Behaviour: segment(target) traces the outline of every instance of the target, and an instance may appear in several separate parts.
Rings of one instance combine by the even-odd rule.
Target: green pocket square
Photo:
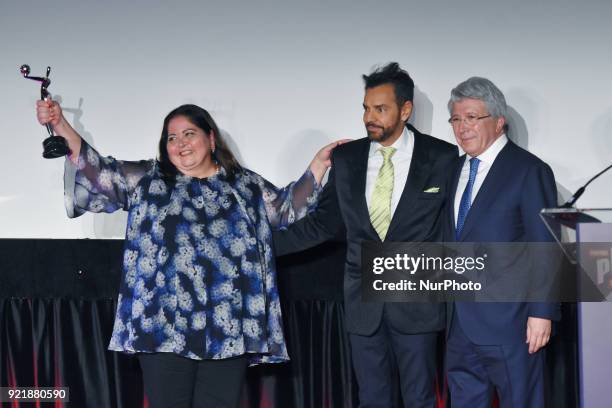
[[[425,193],[439,193],[440,187],[430,187],[423,191]]]

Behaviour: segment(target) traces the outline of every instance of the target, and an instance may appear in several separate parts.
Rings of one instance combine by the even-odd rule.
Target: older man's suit
[[[550,303],[493,303],[457,302],[449,308],[449,332],[447,358],[448,374],[451,393],[455,392],[453,406],[474,408],[490,406],[490,396],[494,385],[497,389],[503,407],[544,407],[542,388],[543,350],[531,356],[527,354],[526,329],[528,316],[556,320],[560,317],[558,305]],[[457,240],[461,242],[540,242],[552,239],[539,215],[541,209],[556,206],[556,188],[553,174],[549,166],[532,154],[508,141],[494,161],[470,208],[462,230]],[[462,156],[457,162],[449,188],[450,194],[446,209],[444,237],[448,242],[456,239],[453,199],[463,191],[457,191],[460,172],[467,156]],[[478,368],[471,356],[472,345],[478,350],[474,355],[480,355],[479,361],[496,360],[500,353],[513,354],[502,356],[498,364]],[[471,392],[480,391],[488,387],[489,396],[483,399],[469,396]],[[481,381],[488,376],[495,384],[484,385]],[[487,372],[477,373],[480,368]],[[466,374],[474,370],[477,374]]]
[[[334,151],[329,179],[320,197],[318,208],[308,216],[292,225],[288,230],[276,234],[274,240],[277,254],[280,255],[311,247],[335,236],[344,229],[347,243],[344,283],[344,299],[347,332],[362,336],[371,336],[381,328],[381,322],[386,322],[386,330],[407,334],[432,333],[443,329],[445,322],[444,305],[421,303],[397,303],[363,302],[361,298],[361,241],[381,241],[371,224],[365,195],[367,166],[370,143],[369,139],[363,138],[337,147]],[[384,241],[437,241],[441,239],[441,225],[450,168],[458,154],[455,146],[419,132],[414,127],[407,125],[414,134],[414,148],[407,180]],[[356,370],[369,371],[367,359],[374,354],[383,355],[388,350],[366,347],[362,350],[354,350],[361,346],[352,341],[354,366]],[[409,390],[409,384],[402,384],[402,393],[405,401],[410,401],[413,396],[418,400],[405,406],[430,406],[430,400],[420,405],[418,391]],[[374,373],[365,385],[360,380],[360,387],[364,388],[380,380]],[[382,406],[387,402],[383,400],[378,402],[361,401],[363,406]],[[423,192],[432,187],[440,187],[437,193]],[[399,370],[421,370],[417,367],[403,367]],[[432,352],[431,364],[435,365],[435,356]],[[400,373],[400,376],[408,377],[410,373]],[[363,395],[360,389],[360,398],[370,398]],[[372,394],[373,399],[381,398]]]

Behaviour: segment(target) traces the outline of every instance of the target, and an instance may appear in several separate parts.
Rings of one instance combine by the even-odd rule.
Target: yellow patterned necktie
[[[372,225],[382,241],[384,241],[391,221],[391,201],[394,183],[394,167],[391,158],[397,149],[389,146],[378,149],[381,153],[383,157],[383,164],[379,171],[372,196],[370,201],[369,214]]]

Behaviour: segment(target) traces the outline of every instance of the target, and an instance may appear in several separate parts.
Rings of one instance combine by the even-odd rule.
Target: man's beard
[[[375,141],[379,143],[383,142],[390,138],[392,135],[395,129],[391,129],[377,126],[380,129],[382,129],[382,133],[380,134],[369,131],[366,125],[366,129],[368,137],[371,141]],[[376,125],[369,125],[371,126],[375,126]]]

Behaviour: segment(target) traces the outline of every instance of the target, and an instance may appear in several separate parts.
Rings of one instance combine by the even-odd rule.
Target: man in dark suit
[[[364,302],[361,298],[361,241],[437,241],[441,239],[441,220],[446,194],[445,190],[450,164],[459,156],[456,146],[421,133],[407,122],[412,113],[414,84],[410,76],[395,63],[391,63],[365,76],[364,118],[368,137],[338,146],[334,151],[329,179],[321,195],[317,210],[274,237],[276,252],[280,255],[311,247],[335,236],[341,231],[345,235],[347,246],[344,281],[344,298],[347,329],[351,345],[353,365],[359,387],[360,407],[392,407],[393,366],[398,367],[403,401],[406,407],[433,407],[435,403],[436,338],[445,321],[445,306],[437,304]]]
[[[490,81],[484,78],[472,77],[452,90],[448,105],[451,123],[457,142],[466,154],[459,158],[449,187],[450,197],[445,218],[445,240],[463,242],[539,242],[552,240],[539,215],[541,208],[556,206],[556,189],[554,177],[550,167],[537,157],[509,141],[505,134],[507,105],[502,92]],[[497,392],[502,407],[544,407],[544,349],[551,335],[551,321],[560,318],[558,304],[517,302],[499,303],[457,302],[449,308],[449,325],[447,343],[447,369],[452,408],[463,408],[491,407],[493,389]]]

